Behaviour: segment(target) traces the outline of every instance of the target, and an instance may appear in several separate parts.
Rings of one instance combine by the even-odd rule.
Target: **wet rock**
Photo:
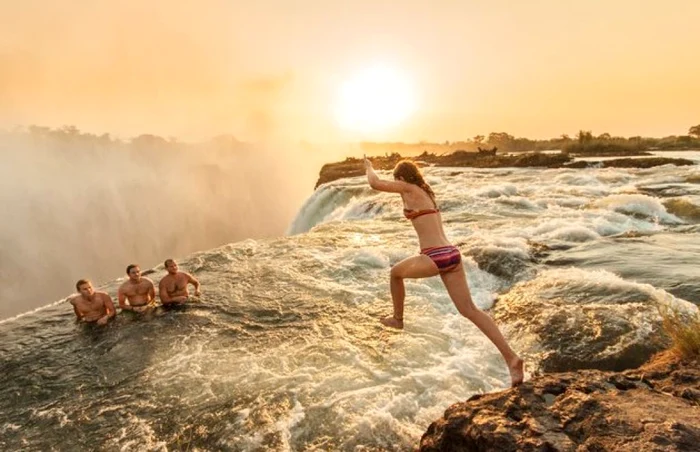
[[[536,358],[540,365],[539,371],[547,372],[583,369],[615,370],[619,371],[636,367],[647,361],[653,354],[666,348],[669,344],[669,339],[663,332],[661,317],[655,307],[660,301],[661,292],[655,292],[645,286],[612,278],[598,281],[589,274],[575,269],[543,272],[534,279],[515,285],[508,293],[501,295],[491,313],[499,323],[505,323],[518,334],[514,339],[522,353]]]
[[[427,152],[412,158],[417,164],[444,167],[470,167],[483,168],[528,167],[557,168],[617,167],[646,168],[667,164],[684,165],[691,165],[695,163],[685,159],[662,158],[660,157],[635,159],[631,158],[625,158],[594,162],[572,162],[573,158],[567,153],[548,154],[536,152],[531,152],[515,154],[500,154],[489,152],[470,152],[459,150],[450,154],[444,155],[436,155]],[[322,184],[341,178],[361,176],[365,174],[363,160],[356,158],[347,158],[345,161],[325,164],[321,169],[315,188]],[[400,154],[394,153],[380,157],[369,157],[375,169],[384,170],[390,170],[403,158]]]
[[[450,406],[441,418],[431,424],[421,439],[419,451],[566,451],[589,450],[662,451],[695,451],[700,441],[700,407],[696,401],[683,396],[700,392],[700,364],[696,361],[683,361],[667,351],[640,368],[619,373],[593,370],[550,374],[534,378],[517,388],[495,393],[475,396],[466,401]],[[672,382],[673,392],[665,393],[657,388],[668,386]]]

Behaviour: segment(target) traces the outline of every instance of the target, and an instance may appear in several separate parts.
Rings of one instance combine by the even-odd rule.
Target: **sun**
[[[340,88],[335,109],[335,116],[338,123],[342,128],[351,131],[363,133],[370,133],[386,130],[398,125],[411,116],[416,107],[416,101],[415,90],[408,77],[397,70],[387,66],[374,66],[359,72],[346,81]]]

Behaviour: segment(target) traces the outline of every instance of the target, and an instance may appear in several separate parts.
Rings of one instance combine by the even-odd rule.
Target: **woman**
[[[369,185],[376,190],[400,194],[403,201],[405,217],[410,220],[417,233],[421,251],[419,255],[406,258],[391,268],[390,286],[393,305],[393,315],[380,320],[385,326],[403,329],[403,311],[405,295],[404,279],[432,277],[439,274],[452,300],[460,314],[472,321],[494,344],[502,355],[509,369],[512,387],[522,383],[524,377],[523,362],[510,347],[490,316],[475,306],[469,290],[459,250],[450,244],[445,234],[433,191],[425,181],[418,167],[413,163],[405,160],[398,163],[393,171],[394,181],[380,179],[374,171],[370,161],[365,158],[365,167]]]

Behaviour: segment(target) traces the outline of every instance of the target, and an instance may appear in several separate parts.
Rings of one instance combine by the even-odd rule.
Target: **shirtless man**
[[[116,313],[112,299],[106,292],[96,292],[89,280],[81,279],[75,284],[79,294],[70,299],[70,302],[73,306],[78,322],[95,323],[99,325],[105,325]]]
[[[126,269],[129,279],[122,284],[118,290],[118,299],[119,305],[122,310],[128,310],[138,312],[143,312],[149,309],[155,302],[155,288],[153,282],[148,278],[141,276],[141,271],[139,266],[135,264],[130,264]],[[128,299],[128,305],[126,302]]]
[[[172,259],[167,259],[164,264],[168,274],[162,278],[159,284],[159,293],[161,301],[164,305],[173,304],[177,304],[185,302],[189,300],[188,284],[192,284],[195,290],[194,295],[198,297],[201,295],[199,281],[191,275],[185,272],[178,271],[178,264]]]

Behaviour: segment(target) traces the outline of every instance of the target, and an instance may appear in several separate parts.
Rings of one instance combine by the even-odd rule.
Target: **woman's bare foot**
[[[403,329],[403,319],[396,319],[396,318],[392,316],[388,316],[381,319],[380,320],[381,323],[386,326],[398,329]]]
[[[516,387],[523,383],[524,377],[524,364],[523,360],[517,357],[509,363],[509,370],[511,378],[511,387]]]

